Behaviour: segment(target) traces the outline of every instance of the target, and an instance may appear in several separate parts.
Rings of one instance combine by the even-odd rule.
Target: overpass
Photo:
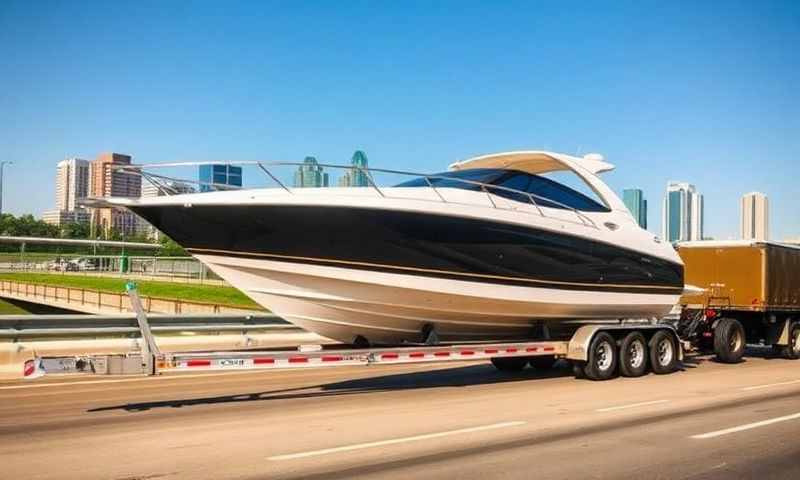
[[[76,287],[47,285],[13,280],[0,280],[0,298],[16,300],[54,307],[72,311],[93,314],[115,314],[133,312],[128,295],[122,292],[114,293]],[[149,313],[179,314],[245,314],[263,311],[260,310],[229,305],[143,296],[142,301],[144,309]]]

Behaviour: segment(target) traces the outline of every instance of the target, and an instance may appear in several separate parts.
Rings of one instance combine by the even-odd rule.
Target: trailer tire
[[[535,356],[529,358],[529,365],[534,368],[540,370],[547,370],[552,369],[557,360],[554,355],[548,355],[544,356]]]
[[[522,371],[528,364],[528,357],[491,357],[491,362],[495,368],[501,371],[512,372]]]
[[[572,363],[573,374],[576,379],[586,379],[585,369],[586,363],[585,361],[581,361],[574,360]]]
[[[595,336],[590,345],[589,350],[588,360],[584,369],[587,378],[594,380],[606,380],[612,378],[617,371],[618,359],[619,355],[615,339],[608,332],[599,332]]]
[[[738,320],[731,318],[721,318],[714,331],[714,349],[717,360],[723,363],[737,363],[741,361],[744,353],[746,342],[744,328]]]
[[[792,360],[800,359],[800,322],[794,322],[790,325],[789,332],[789,344],[781,347],[781,354],[784,358]]]
[[[621,375],[627,377],[640,377],[646,373],[648,364],[648,348],[646,339],[642,333],[635,331],[629,333],[622,341],[620,345],[620,350],[619,367]]]
[[[664,330],[660,330],[654,333],[650,341],[650,361],[652,372],[659,375],[672,373],[677,369],[678,355],[677,347],[674,337],[670,332]]]

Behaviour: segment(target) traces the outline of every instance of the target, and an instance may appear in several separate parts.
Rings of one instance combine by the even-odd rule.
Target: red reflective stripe
[[[543,350],[546,351],[554,351],[555,349],[555,347],[544,347]]]
[[[29,360],[25,362],[24,367],[24,376],[29,376],[33,374],[35,370],[35,360]]]
[[[323,362],[329,362],[340,361],[344,358],[341,356],[323,356],[322,359]]]
[[[527,347],[526,350],[526,352],[534,352],[538,351],[538,347]]]
[[[306,357],[290,357],[288,360],[289,363],[307,363],[309,359]]]
[[[514,353],[518,351],[517,348],[506,348],[506,352],[509,353]]]
[[[435,352],[434,355],[438,357],[445,357],[450,356],[450,352],[444,351],[440,352]]]
[[[423,358],[425,354],[423,353],[425,352],[413,352],[409,354],[410,359],[411,358]]]
[[[484,353],[489,354],[499,353],[497,349],[486,349],[485,348]]]
[[[254,364],[273,364],[275,363],[275,359],[271,358],[256,358],[253,360]]]
[[[187,361],[187,367],[209,366],[211,365],[211,360],[191,360]]]
[[[474,355],[475,352],[473,351],[467,350],[459,352],[462,355]]]
[[[385,353],[381,355],[382,360],[383,359],[396,359],[400,356],[396,353]]]

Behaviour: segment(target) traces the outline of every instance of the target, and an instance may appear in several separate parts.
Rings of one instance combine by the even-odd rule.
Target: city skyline
[[[800,3],[758,4],[623,4],[602,2],[583,6],[580,15],[572,15],[570,6],[544,2],[487,6],[466,2],[455,8],[439,5],[387,6],[380,10],[364,5],[302,7],[290,3],[237,5],[223,10],[205,3],[186,12],[177,5],[52,5],[44,10],[23,2],[6,2],[0,9],[0,53],[14,61],[0,66],[0,99],[5,115],[0,120],[0,160],[15,162],[5,169],[5,212],[40,214],[55,207],[52,189],[56,173],[51,162],[71,156],[91,159],[97,151],[133,152],[140,163],[188,160],[292,160],[312,151],[321,159],[348,158],[357,144],[371,155],[374,167],[439,173],[454,161],[496,151],[543,149],[573,154],[599,151],[618,168],[603,177],[616,192],[633,185],[649,194],[648,226],[655,234],[660,227],[663,186],[672,178],[691,180],[706,197],[706,235],[718,238],[739,238],[739,198],[748,191],[769,193],[772,238],[800,236],[800,206],[796,200],[796,152],[800,151],[800,90],[800,63],[795,46],[800,43]],[[211,53],[204,50],[208,32],[216,32]],[[148,25],[145,40],[136,25]]]

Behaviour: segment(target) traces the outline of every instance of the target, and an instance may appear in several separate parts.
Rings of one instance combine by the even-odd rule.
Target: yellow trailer
[[[800,358],[800,247],[771,242],[749,241],[702,241],[679,243],[678,251],[685,265],[685,284],[700,288],[692,290],[682,296],[684,316],[694,320],[701,336],[700,343],[711,343],[719,358],[725,361],[738,361],[743,353],[745,342],[772,345],[787,358]],[[698,321],[699,316],[705,317],[705,321]]]

